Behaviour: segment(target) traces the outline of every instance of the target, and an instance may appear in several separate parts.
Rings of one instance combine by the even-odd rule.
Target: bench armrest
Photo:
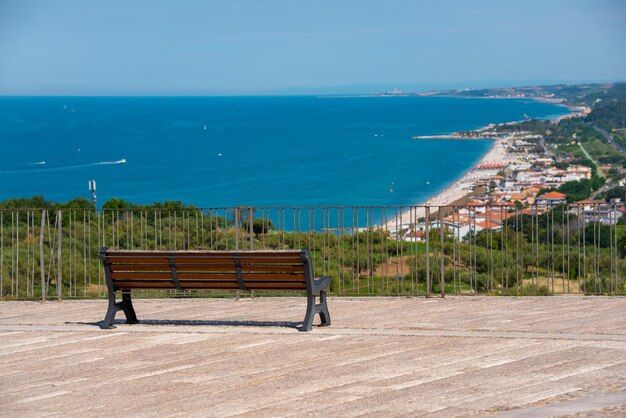
[[[328,288],[331,283],[331,277],[329,276],[324,276],[314,279],[313,284],[313,291],[315,292],[324,291]]]

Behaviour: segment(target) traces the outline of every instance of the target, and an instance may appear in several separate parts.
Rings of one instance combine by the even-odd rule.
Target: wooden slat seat
[[[138,323],[131,300],[131,289],[166,289],[189,290],[219,289],[246,290],[299,290],[307,292],[307,310],[304,322],[304,330],[311,331],[314,314],[319,314],[323,325],[330,325],[330,320],[326,300],[326,290],[330,283],[330,277],[314,278],[309,249],[280,251],[158,251],[110,250],[103,248],[99,254],[104,266],[109,294],[109,307],[102,328],[111,328],[114,317],[119,310],[123,310],[129,323]],[[121,291],[122,298],[121,302],[116,302],[116,291]],[[316,294],[319,294],[320,303],[316,304]]]

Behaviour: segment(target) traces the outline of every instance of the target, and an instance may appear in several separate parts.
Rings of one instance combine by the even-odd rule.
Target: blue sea
[[[435,97],[307,97],[0,97],[0,200],[41,195],[49,200],[63,202],[79,197],[90,197],[88,182],[96,179],[99,205],[113,197],[144,204],[157,201],[178,200],[201,207],[264,206],[408,205],[424,201],[458,179],[490,149],[492,141],[414,140],[411,136],[443,134],[477,128],[492,123],[523,120],[526,115],[532,118],[551,118],[567,113],[566,108],[527,100],[500,100]]]

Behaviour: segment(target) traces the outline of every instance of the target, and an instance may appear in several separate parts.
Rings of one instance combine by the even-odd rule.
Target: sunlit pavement
[[[329,298],[332,326],[306,333],[298,331],[305,312],[306,298],[202,299],[137,300],[135,306],[141,325],[125,325],[120,311],[116,330],[102,330],[97,325],[106,312],[106,301],[30,302],[0,302],[0,410],[3,416],[60,415],[83,416],[116,415],[151,416],[297,416],[308,415],[331,416],[459,416],[484,415],[521,416],[624,416],[626,412],[626,297],[509,297],[391,298]]]

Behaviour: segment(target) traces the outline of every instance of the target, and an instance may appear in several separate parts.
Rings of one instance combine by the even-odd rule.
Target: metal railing
[[[510,205],[491,205],[464,207],[265,207],[251,208],[175,209],[152,208],[95,211],[87,209],[0,209],[0,296],[2,300],[25,299],[35,300],[106,297],[106,285],[98,257],[100,247],[152,250],[206,249],[211,250],[284,249],[310,248],[314,261],[316,275],[331,275],[333,295],[419,295],[476,294],[529,295],[565,294],[623,294],[626,274],[626,224],[621,203],[589,205],[534,206],[523,208]],[[191,296],[199,292],[184,291]]]

